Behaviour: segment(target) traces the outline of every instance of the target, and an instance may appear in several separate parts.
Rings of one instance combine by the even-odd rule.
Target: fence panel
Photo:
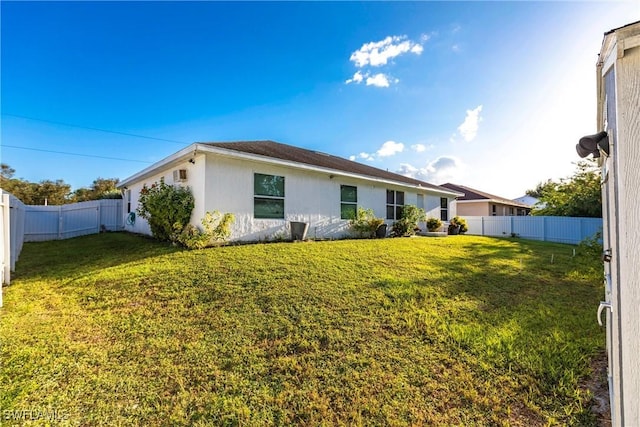
[[[11,248],[10,241],[10,202],[8,194],[3,194],[0,190],[0,308],[2,305],[2,285],[10,283]]]
[[[99,213],[99,204],[95,202],[83,202],[81,203],[61,206],[60,214],[62,219],[60,225],[60,238],[65,239],[90,234],[94,234],[100,232]]]
[[[98,233],[103,230],[116,231],[123,229],[122,205],[121,199],[108,199],[57,206],[25,206],[25,223],[24,238],[26,242],[44,241],[70,238],[90,234]]]
[[[104,226],[107,231],[118,231],[122,230],[124,226],[123,217],[123,201],[120,199],[105,199],[100,201],[100,226]]]
[[[9,195],[10,203],[10,223],[11,245],[11,271],[15,271],[15,265],[18,259],[22,249],[24,241],[25,213],[25,206],[19,199],[12,195]]]
[[[572,244],[577,244],[586,238],[591,237],[602,228],[602,219],[595,218],[558,217],[540,216],[485,216],[481,217],[465,217],[469,226],[468,234],[499,237],[515,235],[522,238]]]
[[[55,240],[60,238],[60,223],[61,219],[60,212],[60,206],[35,206],[27,205],[25,208],[25,221],[24,238],[25,242],[31,242]]]

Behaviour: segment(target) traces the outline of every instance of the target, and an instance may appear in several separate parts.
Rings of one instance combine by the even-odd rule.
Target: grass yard
[[[590,374],[590,362],[604,351],[604,331],[596,324],[595,311],[602,294],[600,260],[572,256],[572,246],[527,241],[466,236],[262,244],[185,251],[125,233],[111,233],[61,241],[25,244],[11,286],[5,288],[5,306],[1,310],[0,404],[5,424],[18,410],[55,411],[58,419],[69,425],[506,425],[593,425],[596,421],[589,408],[591,396],[578,385]]]

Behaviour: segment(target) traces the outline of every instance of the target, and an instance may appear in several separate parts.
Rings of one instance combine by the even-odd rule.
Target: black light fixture
[[[600,151],[604,152],[608,157],[610,152],[609,145],[608,134],[606,131],[602,131],[596,134],[585,136],[581,138],[576,146],[576,150],[579,156],[583,158],[591,154],[596,158],[600,157]]]
[[[189,163],[194,164],[195,164],[195,162],[194,158],[190,158],[192,159],[189,159]]]

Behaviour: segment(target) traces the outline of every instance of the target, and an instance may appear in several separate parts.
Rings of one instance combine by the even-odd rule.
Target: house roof
[[[328,154],[267,140],[268,141],[206,142],[200,142],[194,143],[123,180],[118,183],[117,188],[124,188],[129,185],[154,175],[160,170],[175,166],[192,158],[197,153],[208,153],[251,160],[284,165],[297,168],[314,170],[379,181],[416,188],[420,188],[451,196],[463,195],[453,190],[401,175]]]
[[[640,24],[640,20],[633,22],[627,24],[620,27],[615,28],[608,31],[604,33],[605,36],[613,33],[619,30],[636,25],[636,24]]]
[[[442,187],[465,194],[464,196],[458,197],[457,201],[492,201],[498,203],[525,208],[531,208],[528,205],[488,193],[468,187],[451,183],[441,184]]]
[[[451,192],[450,190],[419,180],[332,155],[317,151],[305,149],[268,140],[261,141],[215,142],[200,142],[199,144],[256,155],[325,168],[403,183],[439,191]]]

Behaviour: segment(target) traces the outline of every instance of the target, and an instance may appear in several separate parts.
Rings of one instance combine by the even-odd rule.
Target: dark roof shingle
[[[409,184],[439,191],[450,191],[450,190],[422,181],[346,159],[328,154],[267,140],[263,141],[216,142],[204,142],[199,144],[272,158],[299,163],[377,178]]]

